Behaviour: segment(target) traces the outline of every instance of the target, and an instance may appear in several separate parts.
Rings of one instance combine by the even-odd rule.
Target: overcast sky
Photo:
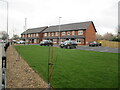
[[[62,17],[60,21],[62,25],[63,24],[72,23],[89,21],[93,21],[95,25],[98,34],[103,34],[107,32],[111,32],[115,34],[117,29],[118,23],[118,1],[120,0],[7,0],[9,3],[9,33],[10,37],[14,34],[12,33],[20,35],[24,30],[25,20],[26,17],[27,19],[27,28],[33,28],[45,26],[55,25],[59,24],[59,17]],[[0,31],[6,31],[6,3],[0,0]]]

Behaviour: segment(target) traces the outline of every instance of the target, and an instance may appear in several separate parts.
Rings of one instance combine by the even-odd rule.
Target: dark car
[[[69,48],[67,49],[77,48],[77,42],[75,41],[74,41],[69,40],[65,41],[61,44],[60,45],[61,48]]]
[[[40,46],[53,46],[53,44],[51,40],[44,40],[40,42]]]
[[[89,46],[101,46],[101,44],[95,41],[91,42],[90,41]]]

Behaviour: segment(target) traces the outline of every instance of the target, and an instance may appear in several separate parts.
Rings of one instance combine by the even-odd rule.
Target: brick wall
[[[60,37],[65,36],[69,35],[66,33],[69,32],[70,32],[70,35],[72,35],[72,31],[65,31],[65,35],[62,35],[62,32],[60,32]],[[56,32],[51,32],[50,31],[50,36],[52,36],[52,33],[54,33],[54,36],[56,36]],[[49,37],[49,33],[47,33],[47,36],[45,36],[45,32],[43,35],[43,37],[44,37]],[[74,35],[78,35],[78,31],[74,31]],[[85,36],[85,32],[86,33],[83,29],[83,35],[81,36]],[[59,34],[58,35],[59,37]]]
[[[93,24],[90,24],[90,25],[87,29],[84,34],[85,34],[85,40],[86,42],[84,43],[88,44],[90,41],[96,41],[96,34]],[[86,43],[87,41],[88,43]]]

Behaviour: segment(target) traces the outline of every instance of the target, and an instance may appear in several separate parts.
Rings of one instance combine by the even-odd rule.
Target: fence
[[[120,48],[120,42],[109,41],[105,40],[97,40],[97,42],[101,42],[102,44],[102,46],[107,47],[116,48]]]
[[[6,51],[10,44],[8,43],[6,43],[4,47],[2,59],[2,90],[5,90],[6,86]]]

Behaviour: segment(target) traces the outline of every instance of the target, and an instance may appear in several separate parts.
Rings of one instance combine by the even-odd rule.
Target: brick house
[[[60,35],[59,32],[59,25],[53,26],[51,26],[47,28],[42,32],[43,34],[43,40],[52,40],[54,44],[58,44],[59,42],[59,38],[61,43],[62,42],[66,40],[76,40],[79,45],[86,45],[91,41],[96,41],[96,32],[97,32],[94,25],[92,21],[87,21],[89,22],[84,22],[76,23],[66,24],[60,25]]]
[[[37,44],[42,40],[43,34],[40,32],[42,32],[47,28],[49,27],[47,26],[44,27],[36,28],[29,29],[25,31],[21,34],[21,39],[29,43],[32,43]]]

